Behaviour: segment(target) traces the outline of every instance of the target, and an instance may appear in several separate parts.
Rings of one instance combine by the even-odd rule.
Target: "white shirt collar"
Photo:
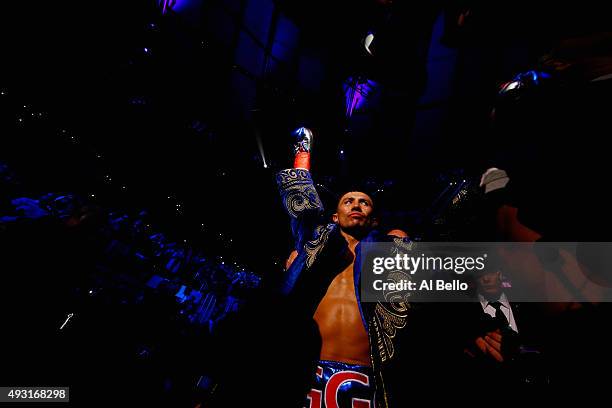
[[[501,303],[501,305],[509,309],[510,309],[510,304],[508,299],[505,293],[503,291],[502,293],[498,300],[497,301]],[[484,310],[490,303],[495,301],[490,301],[485,298],[481,294],[477,294],[480,302],[483,309]]]
[[[506,317],[512,330],[518,333],[518,329],[515,321],[513,312],[508,299],[504,292],[498,300],[503,307],[500,307],[500,310]],[[479,299],[484,312],[494,318],[497,312],[494,307],[490,305],[490,302],[483,297],[483,296],[479,294]]]

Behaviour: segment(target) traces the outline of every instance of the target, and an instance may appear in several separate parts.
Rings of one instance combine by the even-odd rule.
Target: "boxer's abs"
[[[356,297],[353,276],[353,264],[338,275],[331,283],[325,295],[319,304],[314,316],[315,321],[317,322],[322,339],[321,360],[327,360],[338,361],[351,364],[370,365],[368,336],[362,321]]]

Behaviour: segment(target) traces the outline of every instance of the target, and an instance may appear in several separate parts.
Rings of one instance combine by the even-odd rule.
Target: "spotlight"
[[[372,56],[374,55],[374,48],[375,48],[373,43],[374,41],[374,33],[370,31],[366,36],[364,40],[363,44],[367,53]]]

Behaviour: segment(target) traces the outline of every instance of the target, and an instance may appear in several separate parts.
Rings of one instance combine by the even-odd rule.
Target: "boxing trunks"
[[[367,408],[374,407],[373,399],[374,397],[374,387],[372,371],[371,367],[349,364],[334,361],[320,360],[318,364],[316,373],[311,390],[308,394],[305,404],[305,408]]]

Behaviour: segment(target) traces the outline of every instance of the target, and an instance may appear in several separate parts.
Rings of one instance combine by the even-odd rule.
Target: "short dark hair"
[[[358,189],[350,189],[337,195],[336,206],[340,205],[340,200],[347,194],[353,192],[357,192],[365,194],[372,199],[372,206],[374,206],[375,199],[371,193]]]
[[[336,194],[337,202],[348,192],[361,192],[366,194],[371,198],[373,202],[377,202],[377,193],[376,188],[372,185],[373,183],[360,180],[348,180],[346,181],[341,181],[335,190],[340,193]]]
[[[317,184],[316,187],[320,197],[324,204],[325,212],[325,216],[331,217],[332,214],[336,212],[340,200],[347,192],[361,192],[366,194],[372,199],[373,209],[373,215],[378,217],[379,213],[378,209],[385,206],[380,204],[382,195],[376,188],[371,185],[374,183],[351,180],[339,179],[326,180],[328,181],[324,184]]]

